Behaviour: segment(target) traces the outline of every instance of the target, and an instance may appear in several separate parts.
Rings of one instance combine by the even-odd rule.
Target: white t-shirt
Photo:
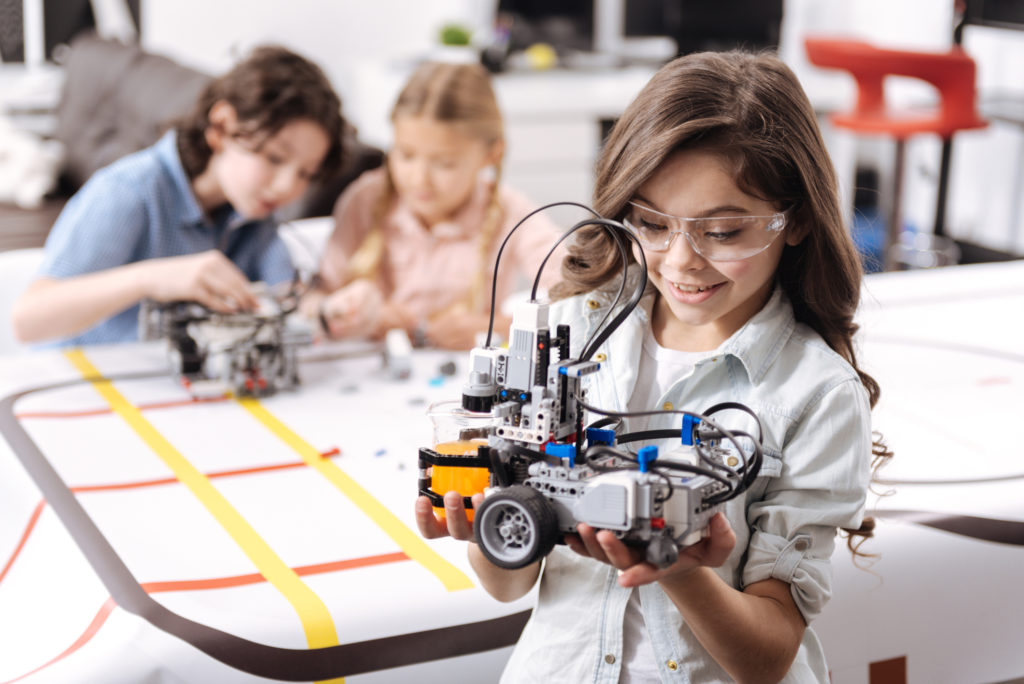
[[[690,374],[697,362],[714,354],[714,351],[696,352],[679,351],[659,346],[649,327],[644,337],[637,382],[628,404],[628,411],[662,410],[661,399],[672,385],[682,377]],[[639,591],[635,589],[631,593],[625,610],[623,636],[623,662],[619,680],[620,684],[626,684],[659,681],[660,677],[643,617]],[[648,420],[645,416],[630,419],[629,427],[630,431],[646,429]]]

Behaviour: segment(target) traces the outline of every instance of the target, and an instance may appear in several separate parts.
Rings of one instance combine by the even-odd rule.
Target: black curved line
[[[877,518],[902,520],[939,530],[983,541],[1024,547],[1024,521],[1017,521],[968,515],[898,509],[894,510],[875,510],[871,513]]]
[[[118,606],[144,619],[154,626],[185,641],[216,660],[249,674],[286,681],[314,681],[354,675],[501,648],[515,643],[531,612],[527,611],[483,621],[315,649],[289,649],[258,643],[191,620],[171,611],[150,597],[141,586],[70,490],[13,414],[15,401],[29,394],[92,381],[108,381],[153,377],[167,373],[161,372],[71,380],[20,391],[0,400],[0,432],[85,556]]]

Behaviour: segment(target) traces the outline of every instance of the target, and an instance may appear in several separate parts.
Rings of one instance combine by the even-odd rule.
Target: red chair
[[[937,134],[946,142],[959,130],[984,128],[988,123],[979,116],[976,106],[975,63],[958,45],[947,52],[924,52],[882,49],[861,41],[846,39],[806,38],[805,45],[809,61],[818,66],[845,70],[853,76],[857,85],[857,100],[853,111],[832,114],[830,118],[835,126],[863,134],[883,134],[894,138],[896,145],[893,195],[890,209],[885,254],[885,267],[890,270],[894,265],[889,247],[898,243],[901,223],[902,178],[905,164],[905,142],[910,136],[925,133]],[[940,101],[937,108],[926,110],[897,110],[886,105],[883,86],[885,77],[890,75],[916,78],[932,84],[939,91]],[[944,219],[946,186],[948,182],[948,168],[941,169],[936,214],[936,234],[940,234]]]

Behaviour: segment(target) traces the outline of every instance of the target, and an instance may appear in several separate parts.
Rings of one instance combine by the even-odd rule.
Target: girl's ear
[[[785,238],[785,243],[790,246],[796,246],[800,244],[806,236],[806,232],[801,229],[788,232]]]
[[[208,124],[205,130],[205,139],[211,150],[216,153],[221,150],[225,139],[233,134],[237,128],[237,112],[231,104],[223,100],[218,100],[211,107],[207,117]]]
[[[787,224],[784,238],[787,245],[792,246],[797,246],[804,240],[807,234],[807,229],[805,224],[796,222]]]

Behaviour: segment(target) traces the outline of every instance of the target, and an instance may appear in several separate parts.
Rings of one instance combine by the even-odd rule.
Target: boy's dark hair
[[[213,153],[204,135],[209,124],[209,113],[215,102],[224,101],[234,107],[243,136],[256,138],[257,147],[289,123],[298,119],[308,120],[322,126],[330,141],[330,146],[316,177],[330,177],[340,168],[343,158],[343,132],[345,127],[340,100],[320,67],[300,55],[280,46],[262,46],[254,49],[249,56],[224,75],[210,82],[200,95],[192,111],[177,123],[177,145],[184,169],[189,178],[194,178],[204,171]]]

